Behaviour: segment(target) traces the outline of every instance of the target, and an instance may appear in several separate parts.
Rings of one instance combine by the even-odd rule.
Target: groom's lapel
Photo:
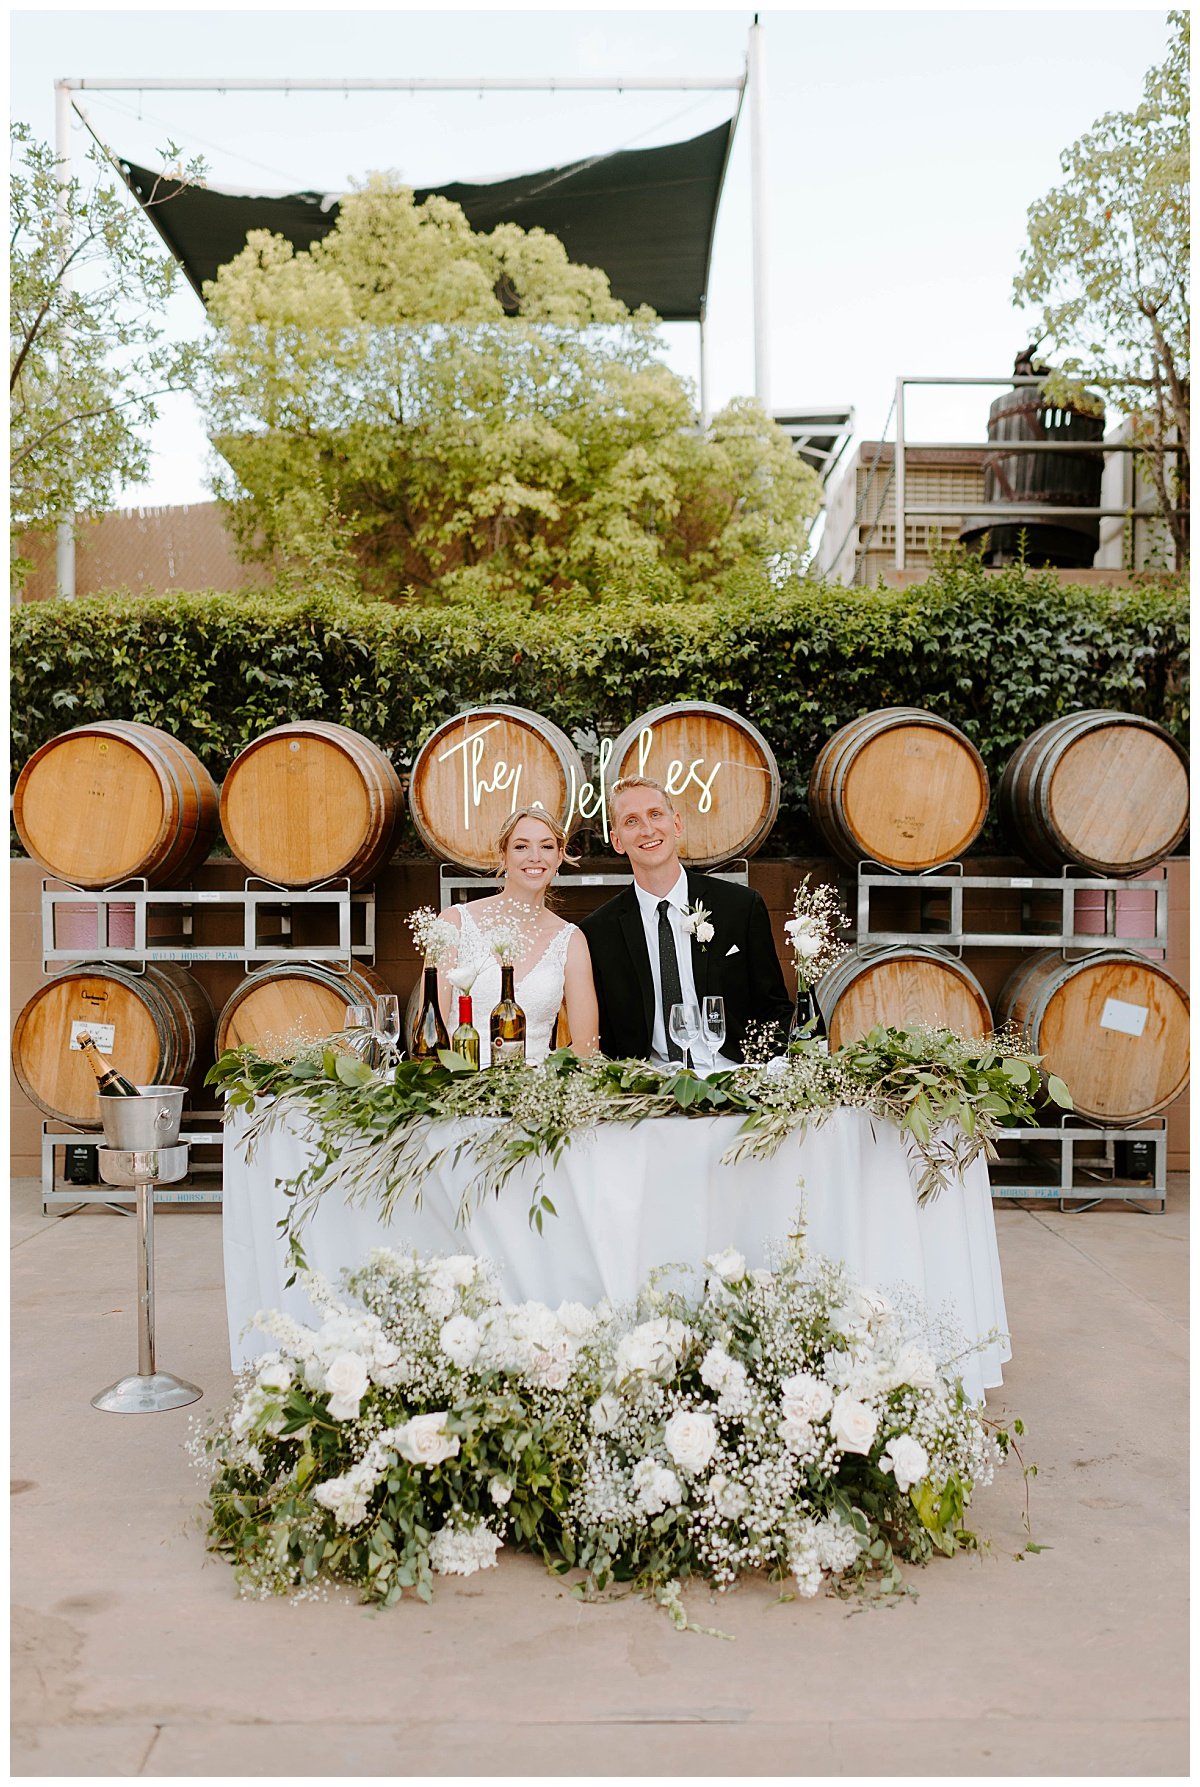
[[[709,962],[710,952],[715,945],[712,941],[706,946],[699,944],[693,932],[690,942],[691,958],[695,988],[698,1001],[702,1001],[708,992],[709,984]],[[699,897],[695,887],[692,874],[688,870],[688,900],[689,908],[694,908]]]
[[[632,960],[637,984],[640,990],[645,1020],[648,1050],[654,1022],[652,971],[647,948],[645,930],[636,893],[631,885],[621,897],[620,926]]]

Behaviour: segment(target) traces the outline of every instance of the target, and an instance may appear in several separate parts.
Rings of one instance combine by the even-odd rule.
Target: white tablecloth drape
[[[404,1198],[385,1226],[375,1205],[349,1208],[337,1194],[326,1194],[303,1233],[309,1265],[335,1283],[342,1269],[362,1265],[376,1246],[486,1256],[495,1264],[505,1296],[514,1301],[630,1301],[653,1267],[675,1261],[696,1270],[705,1256],[733,1245],[753,1267],[767,1264],[767,1246],[792,1232],[803,1195],[809,1248],[845,1262],[856,1282],[886,1291],[908,1286],[922,1295],[932,1313],[949,1315],[970,1342],[996,1330],[1005,1337],[963,1362],[964,1385],[975,1399],[1002,1382],[1001,1365],[1011,1357],[988,1174],[982,1159],[922,1207],[916,1201],[917,1168],[895,1126],[858,1109],[842,1109],[804,1135],[793,1134],[769,1160],[726,1165],[720,1159],[738,1134],[741,1118],[667,1118],[599,1126],[576,1139],[545,1174],[544,1188],[557,1210],[540,1235],[527,1221],[536,1168],[528,1163],[512,1175],[499,1195],[485,1196],[465,1227],[455,1226],[463,1188],[474,1174],[469,1160],[445,1159],[424,1178],[420,1209]],[[269,1348],[270,1340],[245,1328],[259,1310],[275,1308],[308,1322],[319,1320],[302,1290],[284,1285],[290,1270],[277,1224],[289,1206],[276,1181],[292,1181],[311,1157],[310,1146],[288,1125],[277,1125],[258,1141],[251,1164],[244,1159],[245,1116],[238,1112],[230,1121],[224,1169],[224,1254],[231,1355],[235,1368]],[[426,1145],[431,1153],[462,1135],[465,1124],[429,1125]]]

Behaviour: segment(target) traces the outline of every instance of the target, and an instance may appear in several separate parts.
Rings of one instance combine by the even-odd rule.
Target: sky
[[[1166,9],[811,9],[794,5],[764,9],[768,407],[852,405],[858,440],[880,437],[899,375],[1005,376],[1017,351],[1038,332],[1011,300],[1029,205],[1057,182],[1060,153],[1104,112],[1137,106],[1146,69],[1164,57]],[[121,77],[608,76],[730,77],[743,73],[753,12],[712,7],[491,9],[386,7],[336,11],[293,4],[273,10],[53,8],[11,11],[11,112],[53,142],[55,79]],[[247,189],[345,191],[373,170],[393,169],[415,185],[496,179],[609,150],[687,140],[731,115],[733,94],[696,92],[549,94],[242,94],[92,91],[78,96],[95,130],[117,153],[151,166],[168,139],[205,158],[212,182]],[[725,186],[710,284],[708,333],[712,407],[755,390],[749,130],[744,112]],[[208,501],[212,458],[194,402],[182,395],[164,400],[149,481],[119,493],[121,507]],[[909,438],[983,439],[991,390],[910,393]],[[698,329],[679,323],[663,327],[664,355],[679,374],[699,381]],[[203,308],[189,288],[175,298],[168,325],[181,338],[203,334]],[[81,167],[90,139],[76,118],[71,149]]]

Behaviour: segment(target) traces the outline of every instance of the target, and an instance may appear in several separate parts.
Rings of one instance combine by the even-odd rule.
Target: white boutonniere
[[[706,946],[713,938],[715,934],[714,928],[710,921],[712,915],[702,904],[697,903],[685,912],[682,922],[684,927],[701,947]]]

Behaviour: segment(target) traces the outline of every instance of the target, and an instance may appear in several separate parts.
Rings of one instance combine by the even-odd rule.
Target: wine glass
[[[343,1031],[351,1051],[370,1066],[374,1065],[376,1039],[373,1027],[373,1015],[371,1005],[365,1004],[350,1004],[346,1010]]]
[[[683,1051],[682,1065],[686,1068],[689,1064],[689,1051],[701,1035],[701,1022],[699,1008],[692,1002],[683,1002],[672,1005],[669,1013],[668,1030],[670,1037]]]
[[[706,996],[703,1001],[702,1010],[702,1025],[704,1038],[709,1048],[714,1065],[726,1039],[726,1017],[723,996]]]
[[[378,996],[375,1003],[375,1035],[387,1065],[392,1065],[399,1052],[401,1033],[400,999],[394,993]]]

